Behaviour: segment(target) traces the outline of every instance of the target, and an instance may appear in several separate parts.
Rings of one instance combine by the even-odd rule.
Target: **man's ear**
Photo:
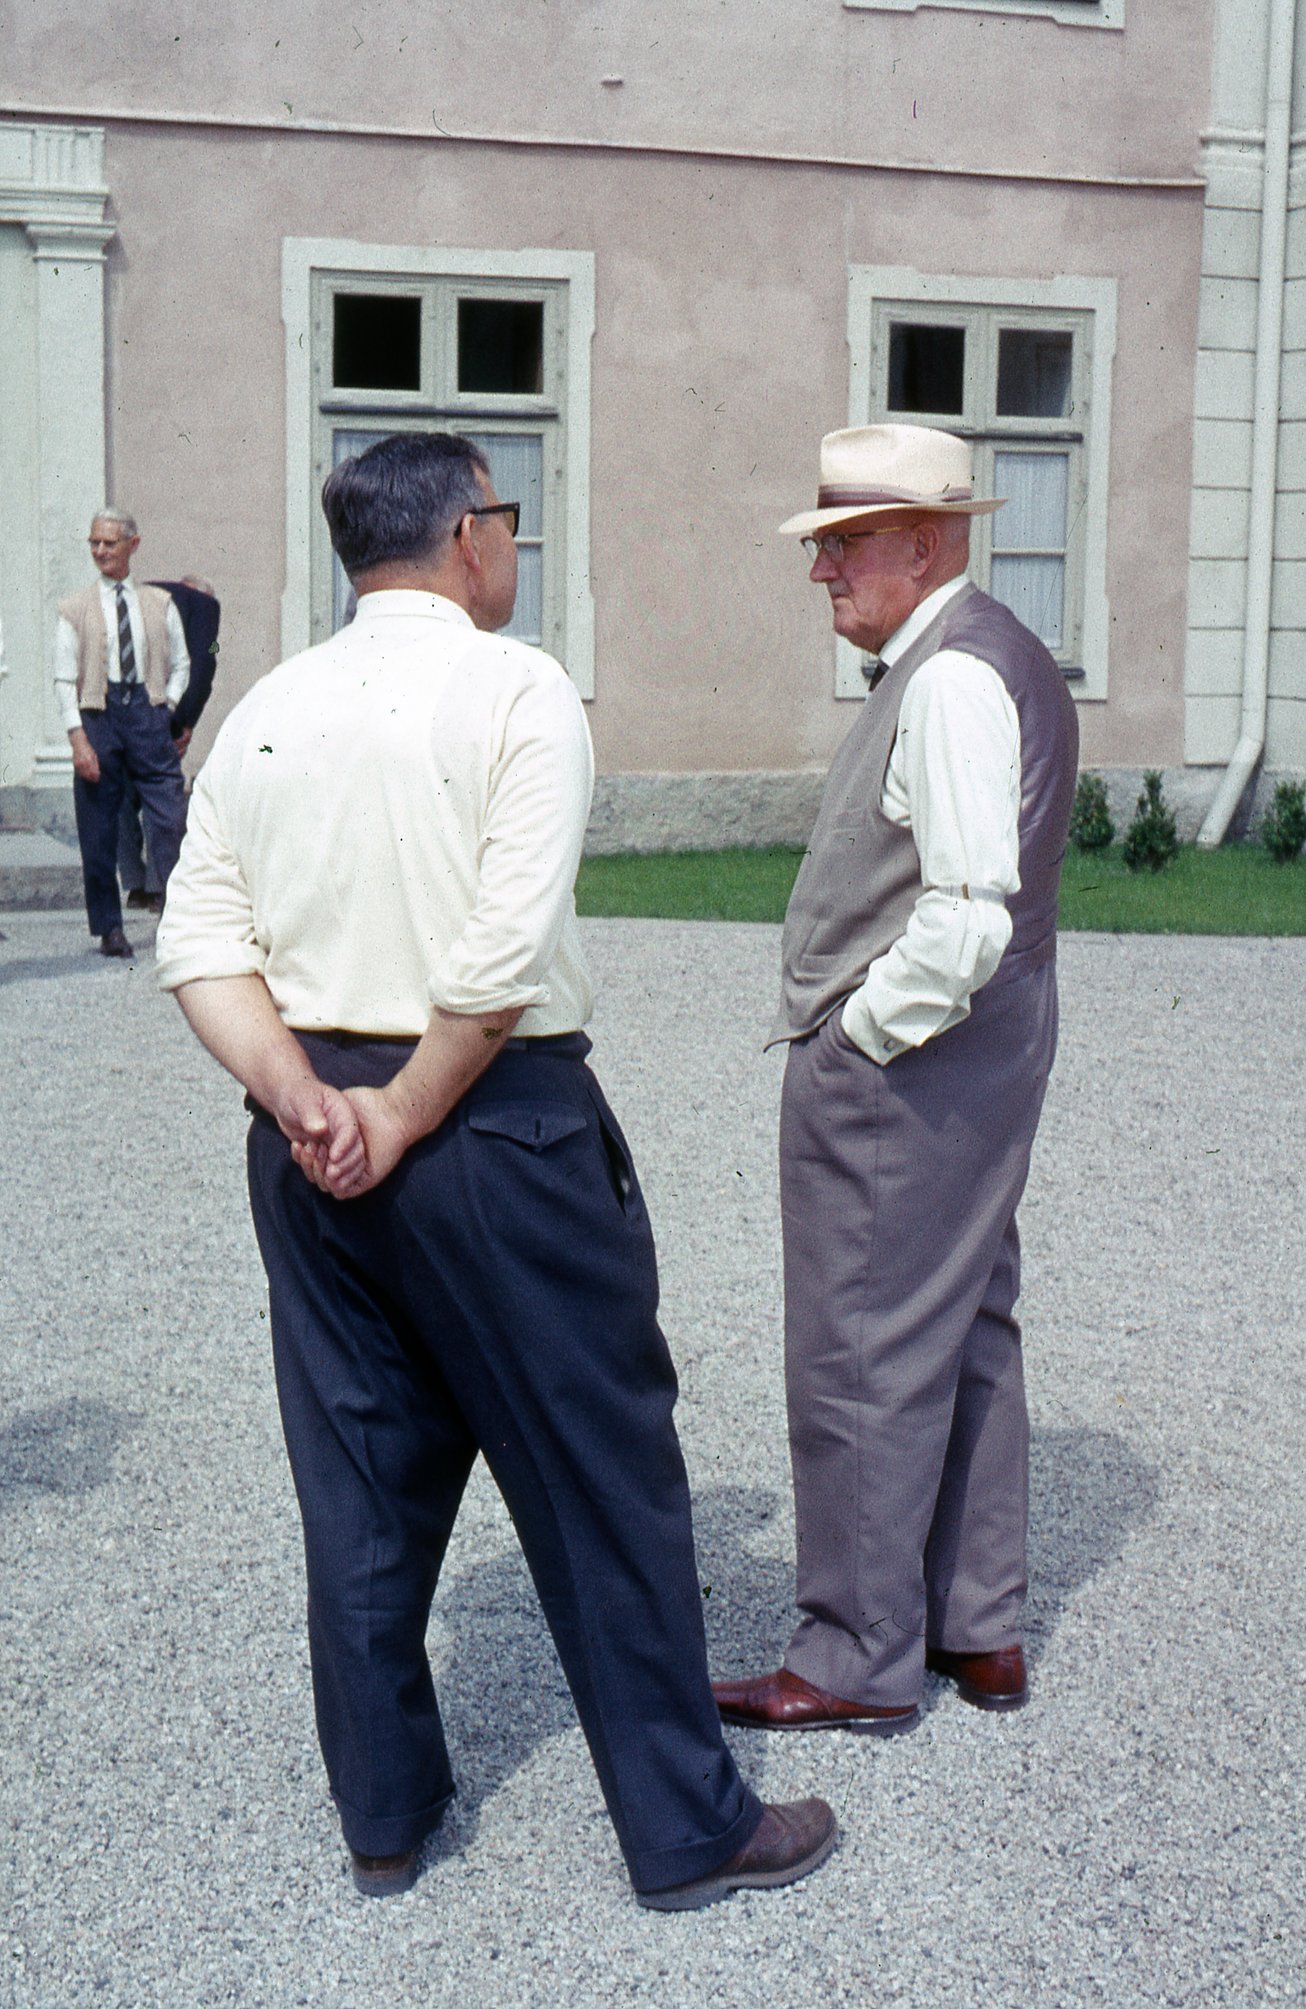
[[[940,527],[936,519],[928,517],[919,520],[915,526],[912,549],[913,570],[919,578],[928,572],[934,564],[942,540]]]
[[[482,568],[482,561],[475,541],[474,528],[476,520],[470,511],[464,514],[457,527],[453,541],[469,570],[478,576]]]

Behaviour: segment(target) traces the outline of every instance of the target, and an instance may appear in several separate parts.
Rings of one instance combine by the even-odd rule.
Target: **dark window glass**
[[[1004,329],[999,331],[997,412],[999,416],[1060,418],[1071,415],[1072,334],[1042,330]]]
[[[421,389],[420,366],[421,299],[341,293],[334,296],[332,381],[337,388],[415,391]]]
[[[543,387],[543,302],[463,299],[458,301],[458,391],[463,392],[541,394]]]
[[[955,415],[963,414],[965,347],[965,329],[893,321],[890,330],[888,406],[890,410]]]

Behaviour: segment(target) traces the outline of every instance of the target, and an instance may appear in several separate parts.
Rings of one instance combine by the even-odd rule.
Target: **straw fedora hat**
[[[793,516],[780,526],[780,533],[803,537],[891,510],[910,509],[952,514],[984,515],[1002,507],[1004,499],[974,497],[970,447],[964,440],[942,431],[904,424],[882,424],[840,430],[825,435],[821,444],[818,507]]]

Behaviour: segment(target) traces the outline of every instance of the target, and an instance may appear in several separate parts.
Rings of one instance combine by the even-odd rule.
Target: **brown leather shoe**
[[[363,1895],[378,1897],[401,1894],[410,1889],[417,1880],[419,1855],[417,1850],[383,1856],[371,1856],[359,1853],[350,1848],[352,1876],[356,1889]]]
[[[858,1733],[882,1736],[898,1735],[913,1728],[919,1719],[918,1707],[885,1708],[850,1702],[828,1694],[784,1668],[750,1680],[713,1682],[713,1693],[724,1721],[749,1727],[786,1731],[845,1729]]]
[[[119,924],[100,937],[100,953],[106,957],[122,959],[134,959],[135,952],[124,931]]]
[[[831,1853],[837,1838],[837,1824],[832,1809],[821,1798],[809,1798],[798,1802],[764,1806],[761,1823],[745,1846],[716,1869],[702,1877],[665,1889],[635,1893],[640,1906],[665,1911],[701,1908],[727,1896],[737,1888],[766,1889],[789,1885],[815,1870]]]
[[[925,1664],[928,1670],[955,1682],[961,1699],[978,1708],[991,1711],[1010,1711],[1022,1706],[1028,1698],[1028,1686],[1022,1647],[1018,1644],[995,1652],[970,1654],[951,1652],[935,1648],[927,1648]]]

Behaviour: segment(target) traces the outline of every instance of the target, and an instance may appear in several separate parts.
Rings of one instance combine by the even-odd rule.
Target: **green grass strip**
[[[1096,854],[1069,853],[1063,877],[1060,920],[1063,930],[1277,936],[1306,934],[1306,858],[1278,865],[1258,846],[1232,845],[1210,853],[1186,846],[1174,863],[1158,874],[1128,872],[1117,845]],[[591,857],[583,861],[577,883],[577,908],[582,915],[757,922],[781,922],[803,852],[791,847]]]

